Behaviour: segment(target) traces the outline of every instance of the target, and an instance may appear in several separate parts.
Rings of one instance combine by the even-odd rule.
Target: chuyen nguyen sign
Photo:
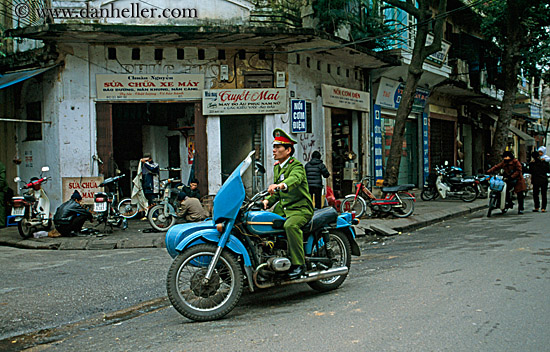
[[[225,115],[248,114],[262,114],[287,113],[287,93],[286,89],[277,89],[268,88],[264,89],[226,89],[204,90],[203,95],[203,115]]]
[[[204,87],[204,75],[200,74],[96,74],[97,100],[195,100],[201,98]]]

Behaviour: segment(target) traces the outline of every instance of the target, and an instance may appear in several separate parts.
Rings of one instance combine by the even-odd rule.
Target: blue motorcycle
[[[332,208],[326,208],[316,211],[312,219],[303,229],[307,271],[301,277],[290,279],[288,275],[291,263],[288,258],[287,241],[284,229],[285,218],[263,209],[262,199],[268,195],[267,191],[259,192],[250,199],[246,199],[242,176],[252,163],[253,150],[233,172],[215,196],[213,208],[213,219],[202,222],[181,224],[171,227],[166,234],[166,247],[173,260],[167,276],[167,291],[169,299],[177,311],[184,316],[195,321],[208,321],[222,318],[236,306],[246,285],[251,292],[269,287],[300,283],[306,283],[314,289],[323,292],[336,289],[344,282],[350,269],[351,255],[360,256],[360,250],[355,240],[355,231],[352,225],[358,223],[350,213],[339,214]],[[264,168],[257,163],[256,174]]]

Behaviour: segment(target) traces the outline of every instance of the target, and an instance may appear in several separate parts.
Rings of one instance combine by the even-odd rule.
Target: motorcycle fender
[[[221,237],[219,232],[215,229],[205,229],[196,232],[184,238],[175,248],[177,252],[181,252],[190,246],[199,244],[204,243],[212,243],[217,244]],[[226,248],[235,254],[243,257],[245,267],[246,266],[252,266],[251,261],[247,251],[243,244],[234,236],[230,235],[229,239],[226,244]]]
[[[172,216],[177,217],[176,211],[175,210],[173,206],[169,203],[167,204],[166,205],[168,209],[168,214]]]
[[[351,245],[352,255],[359,256],[360,256],[360,250],[358,245],[356,241],[355,242],[356,234],[354,228],[354,227],[349,224],[346,220],[342,218],[341,214],[337,219],[337,224],[336,228],[340,230],[346,234],[349,240]],[[350,216],[351,218],[351,214],[349,214]]]

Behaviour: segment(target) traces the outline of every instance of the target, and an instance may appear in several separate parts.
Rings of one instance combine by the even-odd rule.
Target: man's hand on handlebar
[[[284,190],[287,188],[286,184],[282,183],[278,184],[271,184],[268,188],[268,193],[272,195],[278,191],[280,190]]]

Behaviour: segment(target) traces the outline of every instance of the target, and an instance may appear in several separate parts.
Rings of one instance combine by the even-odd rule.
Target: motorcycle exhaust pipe
[[[291,280],[283,281],[279,283],[271,282],[263,284],[258,283],[257,276],[258,270],[254,273],[253,277],[255,285],[260,288],[267,288],[275,286],[282,286],[292,284],[305,283],[333,277],[335,276],[346,275],[349,271],[348,267],[342,266],[344,267],[329,268],[331,269],[326,270],[310,272],[307,273],[307,277]]]

